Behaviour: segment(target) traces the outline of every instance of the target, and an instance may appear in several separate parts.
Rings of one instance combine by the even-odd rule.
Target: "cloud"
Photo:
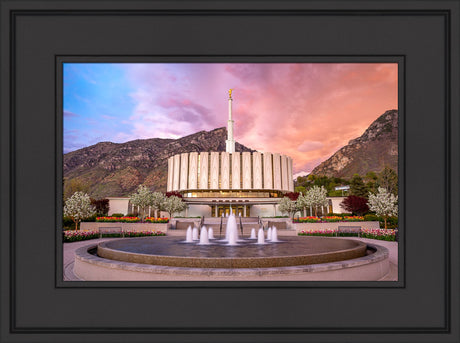
[[[305,141],[300,145],[298,146],[297,150],[301,152],[307,152],[317,150],[325,146],[324,145],[322,142],[316,141]]]
[[[68,111],[64,110],[63,113],[64,118],[69,119],[67,118],[79,117],[79,115],[75,113]]]
[[[131,110],[122,120],[119,131],[110,132],[112,140],[126,140],[144,138],[178,138],[203,130],[209,130],[227,125],[228,109],[228,89],[233,88],[233,118],[235,122],[234,139],[246,146],[260,151],[279,152],[292,157],[294,162],[294,173],[311,170],[351,140],[361,135],[373,121],[387,110],[398,108],[398,93],[397,64],[360,63],[309,63],[287,64],[280,63],[228,64],[223,63],[205,64],[200,63],[180,64],[174,63],[164,64],[155,63],[151,64],[128,64],[118,65],[125,78],[119,80],[130,90],[126,95],[132,105]],[[90,97],[86,94],[75,94],[79,102],[96,103],[102,101],[96,96]],[[112,113],[109,108],[103,113]]]

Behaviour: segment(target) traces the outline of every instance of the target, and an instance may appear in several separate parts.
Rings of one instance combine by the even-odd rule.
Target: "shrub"
[[[160,218],[150,217],[146,217],[145,220],[146,222],[155,223],[167,223],[169,222],[169,218],[164,217]]]
[[[124,214],[120,213],[114,213],[110,216],[115,217],[124,217]],[[134,217],[134,215],[127,214],[127,217]]]
[[[131,223],[135,223],[140,221],[140,218],[138,217],[116,217],[110,216],[112,217],[98,217],[96,218],[96,222],[120,222]]]
[[[375,214],[368,214],[364,216],[365,221],[379,221],[380,225],[381,229],[385,227],[385,223],[384,218]],[[398,217],[394,216],[392,217],[388,217],[387,220],[387,229],[397,229],[398,227]]]

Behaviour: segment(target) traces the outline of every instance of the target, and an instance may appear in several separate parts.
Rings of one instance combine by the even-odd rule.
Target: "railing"
[[[201,229],[203,227],[204,221],[204,216],[202,216],[200,220],[199,228]]]
[[[220,225],[219,238],[222,238],[222,234],[223,222],[223,217],[222,215]]]
[[[260,220],[260,216],[258,216],[258,223],[261,228],[264,229],[264,226],[261,219]]]

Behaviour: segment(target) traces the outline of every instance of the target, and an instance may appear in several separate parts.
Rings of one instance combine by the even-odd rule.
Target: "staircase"
[[[208,217],[204,219],[204,224],[202,224],[208,228],[213,228],[214,236],[218,237],[220,232],[221,221],[222,219],[222,236],[225,236],[227,223],[228,218],[225,217],[221,218],[212,217]],[[243,227],[243,236],[250,236],[252,228],[256,229],[256,233],[260,226],[258,221],[258,217],[241,217],[241,223]],[[236,217],[238,233],[241,235],[240,218]]]

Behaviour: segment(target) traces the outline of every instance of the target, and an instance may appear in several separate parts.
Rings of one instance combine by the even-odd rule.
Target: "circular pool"
[[[296,266],[328,263],[353,259],[365,256],[367,252],[367,245],[357,240],[320,237],[283,237],[281,242],[259,245],[252,240],[242,240],[238,245],[230,246],[217,241],[213,244],[207,245],[189,244],[183,243],[183,239],[164,236],[166,237],[147,237],[113,240],[100,243],[97,247],[97,256],[105,259],[125,262],[174,267],[199,268],[263,268]]]

